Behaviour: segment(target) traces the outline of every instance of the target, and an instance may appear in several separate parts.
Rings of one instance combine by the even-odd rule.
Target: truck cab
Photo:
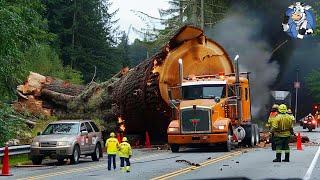
[[[179,88],[180,92],[180,98],[173,101],[172,105],[173,109],[173,113],[172,120],[169,125],[167,130],[168,138],[168,143],[170,144],[172,152],[178,152],[180,146],[198,146],[203,145],[218,144],[222,145],[225,151],[230,151],[232,143],[236,141],[245,143],[251,146],[259,142],[258,126],[251,123],[251,109],[248,73],[243,73],[238,79],[239,84],[234,73],[227,75],[221,74],[215,75],[189,76],[186,78],[182,78],[182,82]]]

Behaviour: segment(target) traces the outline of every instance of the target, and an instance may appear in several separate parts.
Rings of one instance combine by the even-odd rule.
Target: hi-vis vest
[[[119,157],[122,157],[129,158],[130,155],[132,155],[132,150],[130,144],[126,142],[123,142],[120,144]]]
[[[119,144],[118,140],[116,138],[110,137],[112,138],[107,139],[105,146],[107,150],[107,154],[117,154],[118,150]]]
[[[274,122],[272,126],[272,130],[274,131],[274,135],[277,137],[289,137],[291,133],[290,132],[291,128],[293,128],[293,121],[291,116],[287,114],[282,114],[280,113],[275,117]]]

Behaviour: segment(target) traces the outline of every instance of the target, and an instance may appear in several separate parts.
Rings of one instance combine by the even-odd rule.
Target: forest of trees
[[[56,77],[77,84],[88,84],[93,80],[97,82],[103,82],[111,77],[123,67],[133,67],[156,52],[179,28],[186,24],[191,24],[205,29],[212,27],[225,16],[235,0],[169,0],[170,9],[159,9],[161,18],[152,17],[142,12],[136,11],[136,15],[146,22],[146,28],[133,27],[133,30],[141,35],[142,40],[137,39],[129,45],[128,35],[124,32],[118,30],[117,11],[110,11],[112,4],[109,0],[35,0],[30,1],[20,0],[0,0],[0,64],[0,139],[4,141],[13,137],[16,131],[11,131],[6,134],[2,133],[16,122],[20,122],[19,114],[14,113],[8,104],[17,98],[16,93],[16,86],[24,81],[30,70],[44,75]],[[249,6],[256,6],[267,11],[272,9],[269,3],[253,0],[246,1],[236,1]],[[164,28],[158,29],[152,24],[153,20],[159,21]],[[313,77],[319,77],[319,71],[313,71]],[[314,93],[320,93],[319,86],[316,86]],[[317,80],[320,78],[309,78],[309,81]],[[312,5],[319,7],[320,2]],[[316,20],[320,21],[319,13]],[[319,35],[320,30],[316,30]]]
[[[146,48],[140,40],[135,41],[130,46],[128,43],[128,38],[125,32],[117,32],[118,27],[117,20],[115,16],[118,11],[110,12],[111,3],[107,0],[92,0],[88,1],[78,0],[34,0],[30,1],[20,0],[0,0],[0,42],[0,60],[1,64],[0,71],[0,133],[0,147],[3,142],[16,136],[20,132],[16,130],[26,128],[22,117],[26,115],[14,112],[10,106],[11,102],[17,99],[16,92],[17,85],[22,83],[31,71],[69,81],[71,83],[85,85],[94,79],[94,81],[101,82],[106,80],[116,73],[123,67],[136,65],[147,56]]]

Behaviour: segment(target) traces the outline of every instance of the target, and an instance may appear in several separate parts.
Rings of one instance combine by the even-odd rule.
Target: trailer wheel
[[[255,132],[253,124],[249,125],[243,125],[244,130],[245,128],[246,135],[244,139],[244,145],[248,145],[250,147],[254,147],[255,141]]]
[[[170,147],[171,151],[174,153],[179,152],[179,145],[175,144],[171,144]]]

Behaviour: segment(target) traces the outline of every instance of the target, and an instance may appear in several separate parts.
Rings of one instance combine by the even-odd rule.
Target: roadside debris
[[[195,167],[201,166],[201,165],[197,163],[193,163],[189,161],[185,160],[176,160],[176,162],[182,162],[186,163],[191,166],[197,166]]]

